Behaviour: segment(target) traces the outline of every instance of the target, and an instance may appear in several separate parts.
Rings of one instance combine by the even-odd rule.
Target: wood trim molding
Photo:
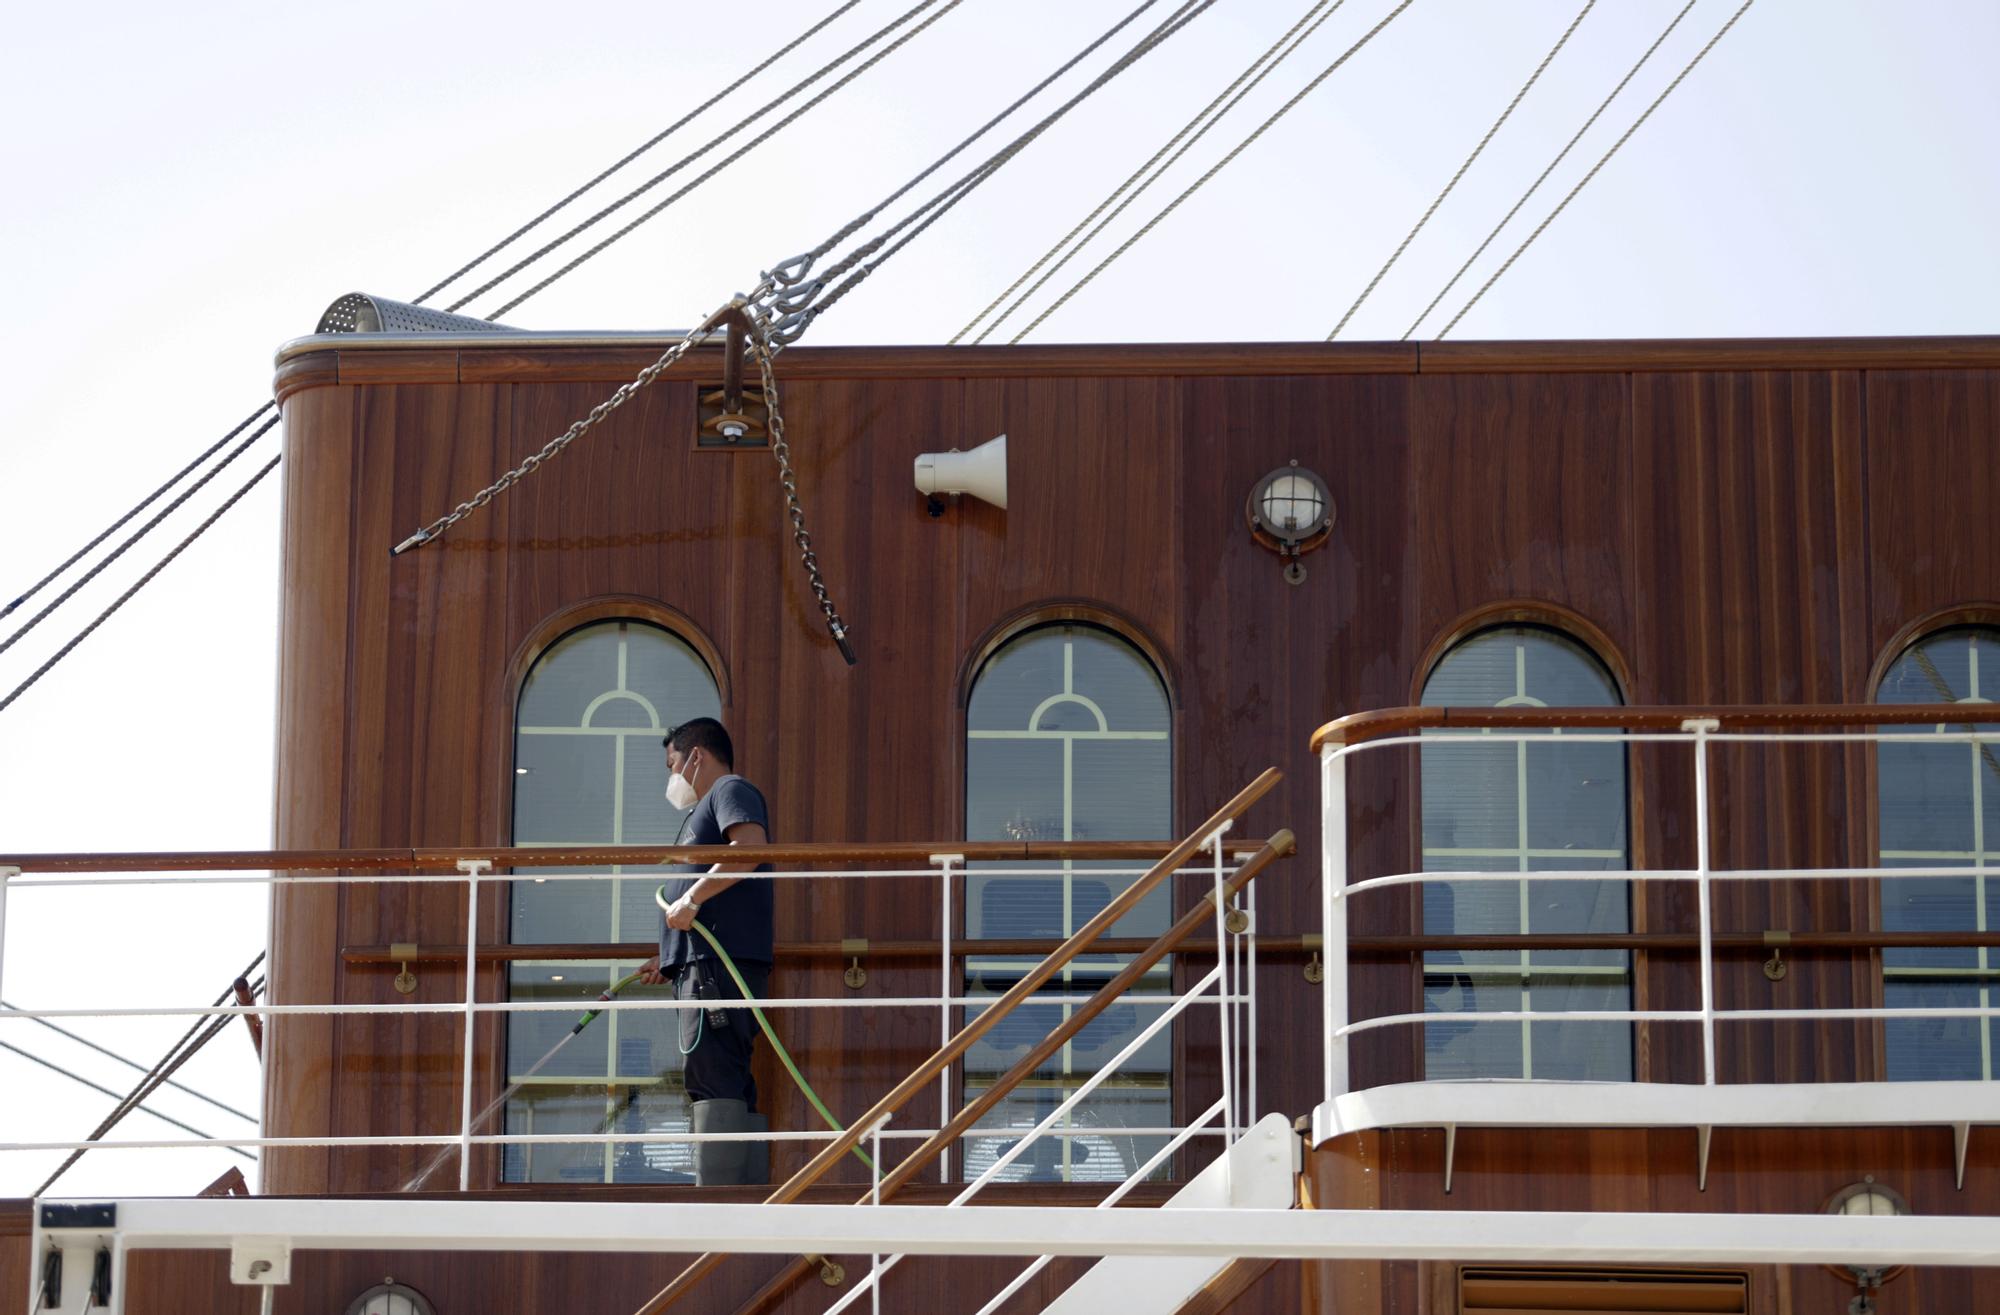
[[[1966,626],[1989,626],[2000,628],[2000,602],[1977,601],[1935,609],[1908,622],[1896,631],[1890,640],[1878,653],[1871,667],[1865,689],[1871,702],[1877,697],[1881,683],[1890,668],[1911,646],[1930,633],[1948,628]]]
[[[1626,707],[1516,709],[1408,707],[1352,714],[1323,725],[1311,738],[1312,752],[1440,727],[1498,729],[1621,729],[1635,731],[1678,731],[1686,720],[1715,719],[1723,731],[1837,731],[1879,725],[2000,724],[2000,704],[1970,706],[1962,704],[1859,705],[1630,706]]]
[[[956,678],[956,703],[962,722],[978,672],[1003,646],[1029,631],[1056,624],[1085,624],[1105,630],[1134,646],[1151,663],[1165,688],[1170,712],[1177,715],[1182,709],[1179,672],[1168,652],[1140,622],[1110,605],[1082,599],[1064,599],[1033,603],[1006,616],[989,628],[968,650]]]
[[[1606,373],[1721,370],[2000,369],[2000,336],[1928,337],[1353,343],[1300,342],[987,346],[872,346],[796,347],[784,352],[786,376],[793,379],[1076,377],[1399,375],[1427,373]],[[470,336],[445,334],[321,335],[294,340],[279,349],[274,387],[279,401],[302,388],[360,382],[625,382],[656,359],[674,337],[664,334],[523,334]],[[695,350],[695,359],[721,351],[719,345]]]
[[[1410,703],[1417,706],[1422,700],[1422,692],[1436,666],[1453,647],[1482,630],[1511,625],[1531,625],[1553,630],[1588,648],[1614,680],[1622,703],[1632,704],[1634,685],[1629,664],[1620,648],[1605,629],[1581,613],[1563,605],[1532,599],[1510,599],[1479,605],[1443,627],[1424,652],[1412,680]]]

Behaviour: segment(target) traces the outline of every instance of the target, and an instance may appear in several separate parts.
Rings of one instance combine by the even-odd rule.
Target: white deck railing
[[[460,859],[457,874],[431,872],[243,871],[225,855],[155,855],[164,870],[122,874],[81,869],[72,857],[48,876],[32,865],[0,867],[0,983],[4,983],[6,927],[11,903],[19,936],[24,912],[41,892],[144,886],[464,885],[466,892],[464,991],[457,1000],[396,1003],[321,1002],[7,1009],[0,1021],[151,1017],[460,1015],[458,1127],[411,1134],[0,1141],[0,1152],[183,1148],[220,1145],[245,1148],[458,1147],[460,1190],[471,1188],[471,1152],[474,1147],[517,1145],[697,1144],[709,1141],[828,1142],[838,1133],[818,1128],[732,1134],[667,1130],[537,1133],[480,1131],[493,1109],[477,1112],[477,1023],[484,1016],[524,1013],[641,1013],[750,1007],[745,1002],[648,999],[529,1001],[479,998],[478,971],[495,963],[479,939],[481,892],[508,883],[603,881],[617,874],[597,870],[497,874],[493,858]],[[974,1128],[960,1140],[1015,1142],[959,1194],[962,1200],[986,1185],[1043,1137],[1167,1138],[1167,1149],[1148,1158],[1118,1186],[1119,1196],[1156,1171],[1170,1153],[1195,1136],[1233,1138],[1258,1116],[1255,1069],[1256,1043],[1254,882],[1233,898],[1221,899],[1223,882],[1238,870],[1232,859],[1255,848],[1226,846],[1218,830],[1206,845],[1204,861],[1176,872],[1212,879],[1218,896],[1214,914],[1216,967],[1183,992],[1127,993],[1119,1003],[1160,1012],[1114,1059],[1098,1068],[1033,1128]],[[1188,1123],[1140,1127],[1071,1126],[1077,1105],[1183,1012],[1198,1005],[1215,1008],[1222,1041],[1222,1099]],[[928,879],[935,883],[940,942],[937,990],[924,996],[776,998],[757,1002],[768,1012],[811,1010],[937,1011],[941,1040],[951,1039],[959,1011],[991,1006],[998,995],[965,995],[963,956],[979,953],[980,941],[955,935],[955,908],[963,908],[968,859],[956,852],[935,854],[927,867],[819,868],[754,875],[781,883]],[[1048,878],[1052,868],[1024,866],[982,862],[972,870],[983,879]],[[925,1140],[936,1128],[875,1128],[875,1140]],[[953,1114],[953,1075],[947,1070],[938,1083],[938,1122]],[[1084,1004],[1092,995],[1073,991],[1035,994],[1034,1005]],[[1148,869],[1091,867],[1091,877],[1134,878]],[[948,1153],[939,1159],[939,1181],[953,1181]],[[332,869],[343,856],[316,853],[315,864]],[[847,1099],[871,1103],[876,1093],[846,1093]],[[626,862],[660,862],[655,850]]]
[[[1322,767],[1324,978],[1323,1090],[1328,1104],[1358,1088],[1350,1059],[1352,1038],[1366,1031],[1440,1023],[1608,1022],[1693,1024],[1699,1028],[1703,1087],[1717,1086],[1716,1031],[1718,1021],[1989,1019],[2000,1015],[2000,1008],[1974,1006],[1720,1009],[1716,1003],[1713,891],[1718,883],[1836,880],[1878,881],[1989,875],[1993,869],[1955,864],[1897,867],[1726,869],[1713,865],[1711,754],[1717,744],[1938,744],[2000,745],[2000,730],[1946,730],[1943,726],[2000,722],[2000,711],[1965,705],[1773,709],[1405,709],[1332,724],[1315,737]],[[1694,886],[1696,894],[1695,942],[1699,960],[1699,1000],[1695,1008],[1402,1013],[1356,1019],[1352,1015],[1349,976],[1352,901],[1385,891],[1430,883],[1518,883],[1523,882],[1662,882]],[[1407,872],[1355,879],[1350,871],[1349,768],[1357,758],[1394,749],[1461,748],[1471,743],[1682,745],[1692,750],[1695,867],[1683,869],[1631,869]],[[1938,723],[1938,729],[1821,730],[1816,727],[1889,723],[1905,727],[1926,721]],[[1442,932],[1432,938],[1444,949],[1452,937]],[[1729,726],[1783,729],[1724,729]]]

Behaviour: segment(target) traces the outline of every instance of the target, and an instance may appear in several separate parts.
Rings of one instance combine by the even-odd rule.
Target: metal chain
[[[758,363],[765,400],[772,453],[776,459],[793,538],[815,599],[825,618],[827,627],[844,659],[851,666],[857,661],[848,640],[848,630],[830,596],[806,525],[785,431],[778,388],[773,368],[773,358],[778,348],[772,345],[769,313],[753,317],[753,332],[749,346]]]
[[[392,557],[424,545],[490,502],[493,498],[541,466],[602,421],[679,360],[695,343],[707,340],[724,315],[769,292],[768,281],[747,298],[738,298],[718,309],[666,350],[660,357],[522,463],[427,526],[408,537],[391,550]]]
[[[1706,56],[1748,10],[1754,0],[1745,1],[1689,62],[1549,214],[1439,332],[1439,341],[1449,333],[1540,236]]]
[[[1697,0],[1688,0],[1593,112],[1577,132],[1529,186],[1401,336],[1402,342],[1409,339],[1502,231],[1647,62],[1693,7]]]
[[[1597,0],[1586,0],[1582,8],[1479,141],[1442,190],[1361,291],[1327,337],[1328,342],[1334,341],[1412,242],[1420,233],[1486,148],[1593,8]]]
[[[1186,200],[1210,181],[1409,7],[1413,0],[1403,0],[1292,97],[1278,108],[1243,140],[1087,273],[1009,341],[1017,344],[1147,235]]]

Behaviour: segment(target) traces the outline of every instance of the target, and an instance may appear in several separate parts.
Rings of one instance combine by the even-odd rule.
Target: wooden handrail
[[[0,867],[15,867],[25,874],[203,871],[361,872],[370,871],[453,872],[460,861],[485,860],[498,869],[521,867],[583,867],[714,862],[713,846],[618,846],[413,848],[320,850],[0,854]],[[732,860],[805,865],[906,864],[925,867],[933,854],[953,854],[970,862],[1084,860],[1151,860],[1174,847],[1172,841],[1041,842],[943,840],[926,842],[818,843],[733,846]],[[1257,851],[1256,844],[1225,844],[1225,852],[1237,859]]]
[[[1149,871],[1119,893],[1101,911],[990,1006],[982,1010],[943,1045],[766,1198],[766,1204],[789,1203],[838,1164],[880,1121],[898,1110],[1001,1021],[1136,906],[1158,884],[1197,853],[1212,835],[1238,818],[1279,783],[1283,773],[1269,767],[1155,864]],[[657,1315],[688,1292],[721,1262],[720,1254],[704,1253],[640,1309],[639,1315]]]
[[[1722,731],[1770,730],[1811,731],[1887,725],[2000,724],[2000,704],[1945,704],[1745,705],[1721,706],[1623,706],[1571,708],[1403,707],[1349,714],[1321,726],[1311,737],[1312,751],[1431,729],[1614,729],[1677,732],[1689,720],[1713,719]]]
[[[1213,905],[1202,903],[1190,909],[1119,973],[1025,1053],[989,1087],[967,1104],[881,1179],[879,1191],[873,1189],[856,1204],[891,1197],[912,1181],[951,1142],[972,1129],[993,1108],[1136,983],[1152,967],[1213,919]],[[1296,851],[1295,837],[1289,830],[1280,830],[1266,841],[1263,848],[1224,882],[1228,896],[1238,893],[1275,860]],[[787,1290],[810,1270],[810,1263],[801,1258],[788,1264],[739,1309],[736,1315],[754,1315],[781,1298]]]

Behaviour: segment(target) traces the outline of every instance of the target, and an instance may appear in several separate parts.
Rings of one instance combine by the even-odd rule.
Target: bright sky
[[[0,80],[7,387],[0,393],[1,597],[12,597],[269,396],[272,351],[350,289],[406,300],[680,115],[833,7],[834,0],[666,6],[609,0],[558,17],[545,2],[132,5],[28,7],[10,15]],[[1456,339],[1991,333],[2000,293],[2000,172],[1994,169],[2000,8],[1985,0],[1761,0],[1452,334]],[[1584,0],[1420,0],[1032,337],[1037,342],[1322,339],[1569,24]],[[0,718],[0,851],[262,848],[270,842],[279,506],[275,476]],[[739,164],[506,318],[520,327],[637,329],[684,325],[866,208],[1091,39],[1137,0],[964,0],[930,29]],[[948,338],[1307,9],[1309,0],[1224,0],[1078,110],[813,328],[817,343],[938,342]],[[3,994],[24,1009],[207,1004],[265,943],[261,888],[17,891],[7,907]],[[1597,0],[1566,47],[1342,336],[1397,338],[1684,3],[1680,0]],[[1740,0],[1702,0],[1422,330],[1432,336],[1731,15]],[[1395,0],[1350,0],[1067,274],[1093,265],[1394,7]],[[259,446],[0,661],[2,698],[276,449]],[[871,0],[613,180],[643,180],[900,11],[906,0]],[[7,1140],[82,1138],[112,1101],[0,1050],[0,1125]],[[70,1195],[195,1191],[240,1159],[210,1147],[186,1152],[93,1152],[57,1189]],[[181,1074],[228,1104],[256,1109],[259,1079],[246,1036],[232,1027]],[[137,1074],[26,1022],[0,1020],[0,1037],[122,1092]],[[187,1024],[159,1018],[62,1023],[149,1064]],[[32,1192],[57,1156],[0,1152],[0,1196]],[[214,1134],[246,1125],[176,1092],[158,1108]],[[181,1135],[138,1114],[116,1136]]]

